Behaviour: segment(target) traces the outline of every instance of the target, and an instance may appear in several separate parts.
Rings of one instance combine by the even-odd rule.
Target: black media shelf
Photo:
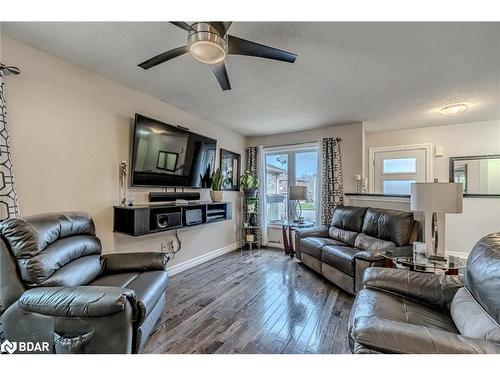
[[[158,204],[150,204],[131,206],[114,206],[114,232],[121,233],[133,236],[140,236],[167,231],[201,225],[214,223],[232,219],[232,202],[201,202],[197,201],[184,205],[176,205],[172,203]]]

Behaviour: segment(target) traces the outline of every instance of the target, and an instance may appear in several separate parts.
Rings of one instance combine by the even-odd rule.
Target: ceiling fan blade
[[[191,31],[195,31],[188,23],[184,22],[169,22],[172,24],[185,30],[189,32]]]
[[[169,60],[184,54],[188,52],[188,46],[182,46],[165,52],[151,58],[139,64],[138,66],[146,70],[165,62]]]
[[[224,36],[227,32],[232,23],[233,22],[208,22],[212,27],[216,29],[218,33],[222,36]]]
[[[216,64],[210,65],[211,68],[221,87],[223,91],[230,90],[231,88],[226,68],[224,61],[223,62]]]
[[[277,60],[291,63],[295,62],[297,56],[296,54],[281,50],[271,47],[254,42],[243,39],[230,35],[228,35],[228,54],[242,55],[253,56],[257,57]]]

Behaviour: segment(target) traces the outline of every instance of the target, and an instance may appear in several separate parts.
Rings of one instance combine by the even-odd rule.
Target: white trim
[[[290,145],[280,145],[264,147],[263,149],[265,154],[270,153],[279,153],[279,151],[290,151],[305,150],[317,148],[319,147],[319,140],[314,142],[301,143]]]
[[[423,149],[425,150],[426,160],[426,182],[432,182],[433,178],[433,155],[432,151],[433,145],[430,143],[426,143],[424,144],[403,145],[395,146],[373,147],[369,147],[369,192],[375,192],[375,186],[374,161],[376,152],[404,151]]]
[[[240,248],[240,243],[238,242],[223,247],[218,249],[202,255],[188,260],[172,266],[167,268],[169,275],[174,275],[191,268],[201,264],[218,257],[225,254]]]

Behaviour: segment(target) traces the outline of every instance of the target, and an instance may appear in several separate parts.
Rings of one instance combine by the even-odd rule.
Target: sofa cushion
[[[343,243],[330,238],[312,237],[300,238],[300,244],[301,252],[305,253],[317,259],[321,259],[321,250],[323,246],[328,245],[346,245]]]
[[[500,326],[478,303],[472,296],[466,288],[461,288],[455,295],[451,305],[451,315],[455,324],[462,335],[469,337],[500,343]]]
[[[367,209],[366,207],[344,206],[340,206],[334,209],[332,217],[331,226],[341,229],[360,233],[363,224],[363,220],[365,213]]]
[[[412,212],[408,212],[388,210],[384,209],[368,208],[365,214],[361,231],[366,235],[384,240],[394,242],[398,246],[402,246],[407,245],[410,234],[414,221],[414,217]]]
[[[345,229],[341,229],[334,227],[330,227],[329,232],[329,236],[334,239],[342,242],[347,244],[351,246],[353,246],[357,236],[358,236],[358,232],[343,230]]]
[[[354,246],[359,249],[363,250],[372,251],[379,251],[395,247],[395,244],[392,242],[383,240],[369,236],[361,232],[356,238]]]
[[[354,276],[354,256],[357,251],[355,248],[347,246],[329,245],[324,246],[321,252],[321,261],[351,276]]]
[[[133,290],[136,294],[138,301],[138,306],[140,311],[138,324],[140,324],[147,318],[166,289],[168,280],[168,274],[164,271],[148,271],[146,272],[132,272],[107,275],[94,280],[90,285],[103,286],[117,286]]]
[[[65,213],[52,213],[5,220],[0,226],[0,233],[9,250],[16,260],[21,278],[29,286],[74,286],[91,281],[101,270],[94,260],[101,252],[101,243],[95,235],[94,223],[89,215],[79,212],[67,212]],[[81,266],[84,262],[88,266]]]
[[[451,318],[447,313],[396,295],[380,291],[368,289],[363,289],[358,292],[353,306],[351,310],[350,322],[349,326],[352,327],[355,320],[361,317],[373,317],[385,319],[392,321],[405,323],[430,328],[434,328],[457,334],[458,332]]]

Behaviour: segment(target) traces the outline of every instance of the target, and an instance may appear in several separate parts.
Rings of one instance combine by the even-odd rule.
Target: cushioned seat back
[[[414,217],[412,212],[407,212],[390,210],[373,208],[367,208],[362,227],[362,232],[366,235],[394,243],[398,246],[406,246],[408,243],[414,222]]]
[[[465,276],[465,286],[472,296],[488,314],[498,323],[500,323],[500,232],[486,236],[475,245],[468,258]]]
[[[95,235],[95,228],[92,219],[86,213],[72,212],[29,216],[22,219],[8,219],[0,224],[0,234],[17,263],[19,274],[23,282],[29,286],[64,286],[85,285],[101,273],[99,258],[101,251],[101,243]]]
[[[354,241],[361,230],[365,213],[367,209],[366,207],[346,206],[341,206],[334,209],[332,217],[331,226],[329,233],[330,237],[348,244],[352,246],[354,245]]]

